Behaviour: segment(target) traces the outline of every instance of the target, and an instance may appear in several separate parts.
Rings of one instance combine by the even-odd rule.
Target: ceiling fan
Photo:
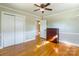
[[[45,10],[52,11],[52,9],[46,7],[50,5],[50,3],[43,4],[43,3],[39,5],[37,4],[33,4],[37,7],[40,7],[37,9],[33,11],[41,11],[43,14]]]

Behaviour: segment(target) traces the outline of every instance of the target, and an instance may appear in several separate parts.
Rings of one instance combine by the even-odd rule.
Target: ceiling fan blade
[[[48,3],[44,6],[46,7],[51,4],[49,3]]]
[[[35,4],[34,3],[35,6],[40,7],[39,5]]]
[[[53,10],[49,8],[45,8],[45,10],[47,10],[51,11]]]
[[[35,9],[37,10],[33,10],[36,11],[41,10],[39,9]]]

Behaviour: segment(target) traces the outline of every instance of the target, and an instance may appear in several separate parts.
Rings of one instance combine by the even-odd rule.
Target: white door
[[[2,37],[1,35],[3,43],[3,47],[5,47],[9,46],[14,45],[14,24],[15,16],[7,13],[3,13],[2,15],[1,24],[1,29],[2,35],[1,33]]]
[[[15,44],[18,44],[23,42],[24,38],[24,31],[25,19],[23,16],[19,15],[16,16],[15,25],[16,23],[15,28],[15,33],[16,31],[15,36]]]
[[[40,25],[41,35],[39,35],[43,38],[46,38],[46,27],[47,29],[46,25],[47,27],[46,20],[41,20]]]

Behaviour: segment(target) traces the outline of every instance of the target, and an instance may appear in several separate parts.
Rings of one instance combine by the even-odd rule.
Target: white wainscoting
[[[60,32],[59,35],[59,41],[65,43],[76,46],[79,46],[79,33],[70,33]]]
[[[24,32],[18,32],[16,36],[17,39],[15,41],[18,39],[22,39],[22,41],[20,43],[21,43],[33,40],[35,39],[35,32],[33,31],[30,31],[26,32],[22,33]],[[18,41],[17,41],[16,43],[16,44],[20,44],[18,43],[17,42],[20,42]],[[20,34],[24,33],[23,34],[23,35]],[[22,36],[22,37],[21,38],[21,36]]]
[[[35,31],[27,31],[29,32],[24,32],[24,40],[23,41],[25,42],[30,41],[35,39],[36,33]]]
[[[22,37],[21,37],[22,32],[18,32],[17,35],[14,36],[14,37],[12,37],[14,39],[14,45],[19,44],[24,42],[27,42],[35,39],[35,32],[33,31],[24,32],[24,34],[22,35]],[[7,35],[6,38],[9,38],[9,35],[10,33],[7,33]],[[17,39],[20,39],[21,40],[22,39],[22,41],[20,41],[20,42],[18,41],[18,42],[16,42]],[[6,43],[9,43],[9,41],[7,40]],[[3,47],[0,46],[0,49],[2,49]],[[8,45],[6,47],[11,46],[11,45]],[[17,37],[15,37],[15,36],[17,36]],[[1,44],[3,44],[2,42]],[[16,38],[18,38],[16,39]],[[12,33],[11,33],[12,34]],[[19,42],[19,43],[18,42]]]

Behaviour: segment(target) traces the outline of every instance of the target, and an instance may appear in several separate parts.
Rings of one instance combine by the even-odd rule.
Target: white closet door
[[[17,15],[16,18],[15,24],[16,22],[15,29],[16,33],[15,34],[15,44],[18,44],[23,42],[24,38],[24,21],[25,23],[24,19],[25,20],[23,16],[19,15]]]
[[[4,13],[2,15],[1,25],[2,37],[3,43],[3,47],[5,47],[9,46],[14,45],[14,22],[15,16],[10,14]]]

